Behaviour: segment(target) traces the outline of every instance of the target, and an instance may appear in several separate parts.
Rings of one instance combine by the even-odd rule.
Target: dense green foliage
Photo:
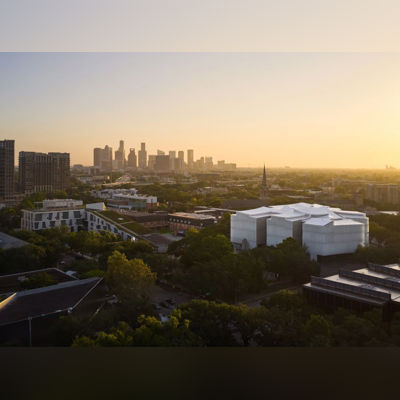
[[[163,323],[154,317],[142,315],[137,320],[138,326],[134,329],[125,322],[119,322],[116,327],[111,328],[109,332],[102,331],[96,334],[94,338],[86,336],[82,336],[75,339],[72,346],[88,347],[97,346],[186,346],[197,346],[200,342],[199,338],[189,329],[189,321],[181,319],[179,312],[176,312],[169,320]]]
[[[48,286],[50,286],[57,283],[48,273],[44,272],[36,274],[35,275],[21,282],[21,288],[26,289],[33,289]]]
[[[355,258],[359,261],[364,262],[373,262],[383,264],[388,264],[397,262],[400,256],[400,216],[392,215],[379,214],[370,217],[370,247],[360,247],[355,254]]]
[[[291,239],[286,240],[275,248],[263,247],[235,254],[232,245],[227,237],[229,220],[225,218],[218,224],[200,231],[189,230],[183,240],[173,243],[168,251],[180,260],[172,274],[172,279],[195,294],[205,295],[230,301],[235,301],[245,294],[258,292],[265,288],[268,282],[265,278],[267,272],[274,273],[280,279],[284,279],[298,284],[309,280],[311,275],[319,275],[319,267],[317,263],[311,261],[306,250],[295,241]]]
[[[194,300],[174,310],[167,321],[162,322],[150,316],[140,315],[133,325],[123,322],[116,323],[113,327],[103,331],[89,332],[76,338],[74,342],[74,346],[141,346],[145,345],[158,346],[178,346],[183,345],[198,346],[312,346],[316,347],[339,346],[400,346],[400,314],[396,314],[391,323],[384,323],[379,309],[360,314],[356,314],[344,309],[339,309],[333,314],[327,314],[320,310],[305,303],[301,295],[286,291],[282,291],[273,295],[260,306],[255,308],[203,300]]]
[[[141,254],[151,254],[154,250],[148,243],[141,241],[136,242],[122,241],[114,234],[103,232],[99,233],[83,231],[75,232],[69,232],[66,227],[48,229],[39,232],[21,231],[12,231],[8,233],[28,242],[28,245],[18,249],[0,250],[0,273],[5,273],[18,272],[41,268],[50,267],[59,265],[65,255],[72,254],[76,259],[72,264],[70,269],[77,271],[81,276],[85,276],[90,270],[106,270],[108,257],[115,251],[123,253],[129,258],[142,258]]]
[[[152,272],[148,266],[140,259],[134,259],[128,260],[126,256],[118,251],[114,251],[112,255],[108,259],[108,267],[105,276],[106,281],[111,290],[116,294],[121,301],[132,303],[146,301],[148,300],[156,278],[156,274]]]
[[[179,258],[178,268],[173,271],[172,280],[196,294],[209,296],[234,301],[241,295],[261,290],[266,284],[263,275],[265,269],[261,259],[249,253],[234,254],[232,245],[227,237],[219,232],[217,227],[214,231],[212,228],[200,231],[192,230],[187,231],[185,239],[171,245],[170,252]]]
[[[294,239],[288,238],[275,247],[263,247],[254,249],[249,252],[255,256],[260,257],[264,261],[266,270],[274,273],[283,278],[288,278],[295,283],[303,283],[309,281],[311,275],[318,276],[320,272],[318,263],[314,261],[311,261],[306,249],[299,245]]]

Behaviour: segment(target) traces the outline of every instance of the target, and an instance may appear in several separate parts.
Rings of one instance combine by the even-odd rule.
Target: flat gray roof
[[[22,247],[29,244],[28,242],[22,240],[4,233],[0,231],[0,248],[4,250],[7,250],[13,248],[17,248]]]
[[[400,276],[397,277],[392,274],[400,274],[400,264],[392,264],[383,266],[371,264],[368,267],[352,271],[343,270],[336,274],[328,277],[315,279],[311,282],[302,286],[307,288],[319,291],[359,300],[360,301],[381,304],[382,302],[377,299],[372,299],[374,291],[378,296],[387,294],[392,302],[400,303]],[[369,293],[362,293],[363,289],[371,292]],[[337,287],[331,285],[334,283],[338,283]],[[324,281],[328,283],[326,287]]]

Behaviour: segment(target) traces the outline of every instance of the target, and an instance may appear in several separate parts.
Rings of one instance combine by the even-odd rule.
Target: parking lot
[[[161,318],[161,320],[163,316],[168,316],[177,306],[183,303],[189,302],[193,297],[178,290],[170,289],[164,286],[156,285],[153,291],[151,298],[151,302],[155,307]]]

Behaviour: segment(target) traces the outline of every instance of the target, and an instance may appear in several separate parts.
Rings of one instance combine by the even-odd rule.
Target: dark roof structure
[[[311,282],[307,284],[303,285],[303,289],[310,291],[321,293],[354,300],[359,302],[377,306],[382,306],[390,302],[400,304],[400,264],[383,265],[368,263],[368,267],[354,271],[340,270],[338,274],[328,277],[323,278],[317,277],[312,277]]]
[[[0,326],[26,320],[30,318],[41,317],[74,309],[96,286],[101,282],[102,278],[89,278],[82,280],[76,280],[46,287],[15,293],[0,303]]]
[[[145,239],[157,248],[158,252],[166,252],[168,249],[169,244],[170,244],[175,241],[181,240],[183,238],[179,237],[175,237],[171,234],[167,234],[151,233],[152,234],[148,234],[144,235]]]
[[[21,283],[25,280],[33,277],[40,274],[46,273],[57,283],[67,282],[71,281],[75,281],[77,278],[71,276],[60,270],[56,268],[45,268],[43,269],[30,271],[12,274],[4,275],[0,276],[0,294],[5,294],[17,292],[23,290],[21,287]]]

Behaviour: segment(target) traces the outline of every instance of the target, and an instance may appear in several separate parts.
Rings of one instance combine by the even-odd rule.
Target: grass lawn
[[[106,211],[101,211],[99,214],[109,218],[118,223],[122,223],[130,221],[130,218],[127,216],[121,215],[114,211],[108,210]]]
[[[152,231],[151,230],[132,220],[130,216],[118,214],[117,212],[111,210],[107,210],[99,213],[99,214],[112,220],[119,224],[123,227],[125,227],[129,229],[138,234],[144,234],[149,233]]]
[[[139,234],[143,234],[150,233],[151,231],[151,230],[134,221],[130,221],[132,222],[124,223],[121,225]]]

